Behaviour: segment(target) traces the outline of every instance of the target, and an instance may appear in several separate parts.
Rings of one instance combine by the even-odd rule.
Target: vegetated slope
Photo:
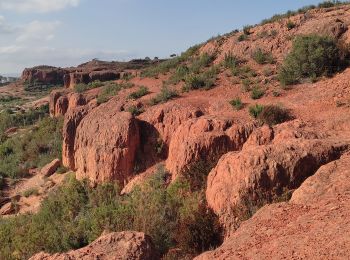
[[[179,56],[134,73],[132,77],[109,81],[84,82],[64,90],[54,91],[50,98],[50,113],[52,117],[64,117],[63,130],[62,163],[76,173],[79,180],[71,179],[43,202],[43,207],[36,215],[18,217],[0,224],[0,242],[5,241],[2,256],[15,258],[12,252],[27,257],[41,250],[52,253],[83,247],[100,236],[103,231],[136,230],[151,236],[156,249],[165,258],[189,258],[219,245],[223,236],[224,244],[215,251],[202,255],[204,259],[220,258],[289,257],[292,249],[297,257],[343,256],[348,254],[349,241],[341,239],[342,232],[332,225],[326,225],[325,219],[332,217],[347,232],[348,228],[345,218],[348,186],[340,186],[340,180],[347,174],[345,166],[333,169],[332,165],[347,165],[348,156],[343,156],[350,146],[350,88],[348,82],[350,71],[347,67],[350,17],[350,6],[327,3],[318,8],[304,9],[298,13],[277,17],[262,24],[212,39],[206,43],[191,48]],[[333,187],[340,187],[338,192],[325,192],[327,198],[316,193],[313,207],[309,201],[296,201],[263,207],[267,204],[289,200],[294,191],[298,194],[303,193],[307,184],[316,183],[320,190],[328,190],[327,185],[316,178],[324,165],[329,170],[327,175]],[[322,236],[319,231],[322,224],[334,244],[329,250],[322,250],[326,236]],[[321,239],[312,240],[314,246],[309,246],[310,238],[299,225],[308,225],[310,232]],[[280,212],[290,212],[291,216],[303,216],[300,220],[294,220]],[[45,234],[48,239],[39,242],[35,238]],[[97,188],[91,188],[83,179],[89,179]],[[10,237],[19,238],[19,243],[8,242]],[[304,244],[294,237],[293,232],[304,239]],[[281,239],[287,236],[288,246]],[[109,183],[118,183],[119,189]],[[333,206],[327,208],[328,199]]]

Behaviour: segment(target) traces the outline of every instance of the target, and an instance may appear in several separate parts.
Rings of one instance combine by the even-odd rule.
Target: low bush
[[[29,189],[25,191],[24,191],[22,195],[27,198],[31,196],[37,196],[39,193],[38,189],[34,188],[31,188]]]
[[[61,132],[63,120],[46,117],[37,123],[37,125],[32,127],[32,129],[19,136],[15,135],[4,140],[0,145],[0,175],[16,179],[25,176],[28,172],[29,169],[34,168],[41,167],[52,161],[53,159],[61,157],[61,149],[62,141]]]
[[[230,52],[229,53],[225,53],[223,64],[224,67],[228,69],[236,68],[239,63],[239,61],[237,57],[235,56]]]
[[[155,105],[161,103],[166,103],[167,101],[172,99],[178,96],[178,93],[174,90],[171,89],[167,86],[163,86],[160,93],[156,96],[157,97],[152,98],[150,103],[151,105]]]
[[[263,105],[257,104],[256,105],[250,106],[249,109],[249,113],[253,118],[257,118],[262,111],[264,107]]]
[[[333,39],[328,37],[316,35],[306,35],[304,36],[299,36],[294,40],[292,49],[286,58],[279,72],[279,79],[282,85],[289,85],[299,83],[303,78],[314,79],[321,76],[328,76],[338,71],[345,66],[344,56],[347,56],[337,47],[337,42]]]
[[[279,106],[273,105],[269,105],[264,107],[257,117],[260,121],[271,126],[282,123],[291,119],[291,117],[289,111]]]
[[[131,93],[128,97],[128,99],[133,99],[135,100],[140,98],[150,93],[147,87],[143,86],[140,86],[138,90],[134,92]]]
[[[244,34],[242,34],[238,36],[237,41],[239,42],[246,41],[248,39],[248,35]]]
[[[74,86],[74,91],[78,93],[82,93],[84,92],[92,89],[101,87],[105,85],[106,84],[110,84],[110,82],[101,82],[100,80],[96,80],[96,81],[91,82],[87,84],[83,83],[79,83]]]
[[[120,90],[124,88],[124,86],[120,84],[114,83],[109,83],[105,85],[100,93],[97,98],[97,103],[100,104],[107,102],[110,98],[117,95]]]
[[[130,106],[127,111],[131,113],[133,116],[137,116],[144,112],[145,111],[144,109],[133,105],[134,106]]]
[[[290,30],[294,28],[295,28],[296,24],[293,22],[289,20],[286,25],[289,31]]]
[[[250,35],[251,34],[250,29],[251,31],[252,27],[251,25],[247,25],[243,27],[243,31],[244,35]]]
[[[259,99],[265,95],[265,91],[259,87],[257,86],[255,86],[252,90],[251,94],[251,98],[255,100],[258,99]]]
[[[271,52],[267,52],[262,50],[262,49],[259,48],[253,52],[252,57],[257,63],[262,65],[263,64],[273,64],[275,62],[274,57],[273,57]]]
[[[135,230],[150,235],[157,250],[163,255],[171,248],[179,248],[187,254],[197,254],[216,247],[222,242],[221,231],[217,217],[206,207],[204,190],[193,192],[186,180],[179,180],[167,186],[169,175],[161,166],[153,176],[141,186],[137,187],[130,195],[120,196],[120,189],[115,184],[105,184],[92,188],[85,182],[79,182],[72,175],[64,184],[45,199],[39,212],[33,215],[24,215],[8,219],[0,219],[0,259],[27,259],[34,254],[43,251],[50,253],[62,252],[83,247],[97,238],[104,230],[115,231]]]
[[[238,97],[234,99],[229,102],[233,108],[237,110],[241,110],[243,108],[243,104],[240,98]]]

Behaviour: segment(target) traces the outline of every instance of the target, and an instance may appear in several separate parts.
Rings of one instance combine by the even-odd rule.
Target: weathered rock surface
[[[231,119],[206,116],[203,117],[192,119],[180,125],[175,132],[171,140],[169,150],[169,155],[166,164],[167,169],[172,173],[174,179],[192,164],[201,161],[211,161],[215,162],[222,155],[229,151],[240,150],[254,128],[254,124],[239,125],[235,125]]]
[[[318,170],[316,174],[310,177],[302,184],[300,188],[295,191],[290,201],[291,203],[300,204],[312,204],[317,201],[325,199],[332,198],[345,194],[350,195],[350,152],[341,157],[341,159],[332,162],[323,166]]]
[[[76,130],[80,123],[83,118],[98,105],[96,102],[91,102],[87,105],[83,106],[79,106],[75,108],[68,111],[65,116],[64,121],[62,132],[63,137],[62,154],[62,162],[64,166],[69,168],[73,170],[76,170],[74,158],[74,147],[76,132]]]
[[[338,259],[347,259],[350,254],[350,222],[346,220],[350,212],[350,185],[349,178],[350,160],[349,153],[340,159],[321,167],[316,174],[306,180],[294,193],[290,202],[269,205],[262,208],[250,219],[242,224],[236,232],[217,249],[200,255],[196,260],[217,259]]]
[[[340,157],[342,151],[343,151],[349,146],[336,140],[288,139],[280,143],[258,146],[249,146],[240,152],[231,152],[222,156],[217,165],[209,174],[206,195],[208,203],[221,218],[228,234],[236,228],[237,220],[246,218],[258,208],[266,203],[274,200],[276,196],[282,196],[285,190],[292,190],[298,188],[305,179],[315,173],[319,167]]]
[[[139,121],[141,137],[140,153],[138,157],[142,158],[139,163],[147,167],[151,166],[158,162],[166,159],[168,155],[168,151],[171,140],[177,128],[183,123],[192,118],[196,118],[202,116],[203,112],[197,107],[190,105],[181,105],[174,102],[171,102],[157,107],[153,107],[148,110],[139,117]]]
[[[103,235],[88,246],[75,251],[71,251],[66,253],[50,255],[42,252],[30,258],[30,260],[98,260],[124,260],[128,259],[133,260],[152,260],[159,259],[152,242],[150,238],[143,233],[133,232],[122,232],[118,233],[111,233],[107,235]]]
[[[0,208],[0,216],[9,215],[14,213],[15,211],[15,210],[14,206],[12,202],[9,202],[5,204]]]
[[[49,66],[37,66],[39,67],[27,68],[25,69],[22,74],[22,78],[21,79],[25,82],[35,82],[35,81],[46,84],[57,85],[63,84],[63,77],[67,70],[63,69]]]
[[[85,105],[86,104],[94,98],[96,97],[94,96],[89,96],[78,93],[70,93],[66,91],[52,91],[50,95],[49,107],[50,115],[51,117],[55,117],[64,116],[67,112],[68,110],[72,110],[79,106]]]
[[[54,174],[61,164],[61,161],[58,159],[53,160],[51,163],[50,163],[46,165],[42,168],[40,172],[41,174],[42,175],[47,177],[53,174]]]
[[[76,137],[74,143],[74,159],[78,179],[88,179],[94,183],[99,182],[118,181],[123,187],[126,181],[130,178],[134,170],[134,165],[136,154],[140,141],[139,127],[136,119],[128,112],[121,112],[121,104],[114,100],[112,100],[107,103],[102,105],[88,113],[80,123],[76,131]]]

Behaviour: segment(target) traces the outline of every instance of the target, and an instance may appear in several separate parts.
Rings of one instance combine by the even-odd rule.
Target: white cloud
[[[0,34],[4,34],[5,32],[5,34],[12,33],[14,30],[15,29],[8,24],[7,23],[4,17],[0,15]]]
[[[20,27],[19,32],[20,32],[16,39],[16,42],[23,42],[36,40],[38,41],[47,40],[45,41],[52,40],[54,37],[54,33],[56,29],[61,23],[58,21],[52,22],[48,22],[32,21],[28,25]]]
[[[3,10],[10,10],[18,12],[31,12],[44,13],[61,10],[67,7],[75,7],[79,5],[80,1],[81,0],[0,0],[0,11]]]

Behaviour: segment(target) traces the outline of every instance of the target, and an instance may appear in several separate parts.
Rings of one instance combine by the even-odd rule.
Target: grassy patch
[[[229,102],[234,109],[237,110],[237,111],[242,109],[243,108],[243,104],[240,98],[238,97],[234,99]]]
[[[161,103],[165,103],[170,100],[175,98],[178,97],[178,93],[174,90],[171,89],[167,86],[163,86],[160,93],[155,97],[151,99],[150,103],[151,105],[155,105]]]
[[[150,93],[147,87],[143,86],[140,86],[138,90],[134,92],[131,93],[128,97],[128,99],[133,99],[135,100],[140,98]]]

